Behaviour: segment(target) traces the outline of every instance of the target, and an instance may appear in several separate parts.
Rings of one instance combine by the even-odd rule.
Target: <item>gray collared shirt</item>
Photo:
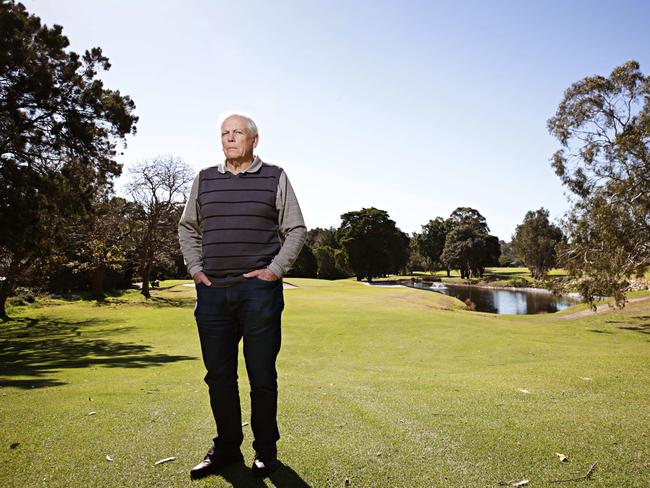
[[[280,278],[285,275],[299,254],[306,237],[306,228],[296,196],[286,174],[283,169],[279,179],[276,200],[276,208],[278,212],[278,221],[282,245],[280,250],[267,268]],[[188,200],[178,226],[179,241],[182,253],[190,275],[194,276],[197,272],[202,271],[202,230],[200,208],[197,202],[200,172],[194,180]],[[256,172],[262,167],[262,160],[256,156],[250,167],[241,172],[252,173]],[[217,170],[223,174],[227,171],[226,165],[223,161],[217,165]]]

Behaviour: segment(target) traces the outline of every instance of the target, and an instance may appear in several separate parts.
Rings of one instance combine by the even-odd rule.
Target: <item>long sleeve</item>
[[[298,256],[306,238],[307,231],[299,204],[294,191],[284,170],[280,175],[276,200],[276,205],[279,215],[279,228],[283,241],[282,248],[267,268],[280,278],[288,272],[291,266]]]
[[[184,211],[178,225],[179,242],[185,263],[191,276],[202,270],[202,233],[198,200],[198,191],[200,176],[199,172],[194,181]]]

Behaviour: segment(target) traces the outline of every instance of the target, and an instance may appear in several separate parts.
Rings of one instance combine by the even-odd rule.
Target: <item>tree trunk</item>
[[[8,316],[6,312],[6,302],[8,297],[11,292],[12,285],[9,283],[9,279],[5,279],[0,286],[0,319],[4,320],[8,320]]]
[[[450,276],[450,270],[451,272],[450,268],[446,268],[447,277],[449,278]]]
[[[104,297],[103,288],[103,283],[106,269],[105,265],[100,265],[94,269],[92,274],[91,281],[91,292],[93,297],[100,299]]]
[[[9,318],[6,312],[6,302],[11,293],[14,289],[17,281],[17,277],[25,270],[30,267],[35,258],[31,257],[27,258],[24,263],[20,257],[13,257],[7,270],[5,278],[0,285],[0,319],[5,320]]]
[[[146,297],[146,298],[150,298],[150,288],[149,283],[150,273],[151,267],[149,263],[147,263],[141,268],[142,282],[142,292],[141,290],[142,295]]]

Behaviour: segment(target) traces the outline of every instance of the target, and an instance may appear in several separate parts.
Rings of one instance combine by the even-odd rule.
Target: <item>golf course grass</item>
[[[650,478],[650,299],[631,303],[624,309],[566,321],[558,318],[569,313],[529,316],[493,315],[467,311],[462,303],[444,295],[412,289],[371,287],[351,280],[330,281],[288,278],[298,288],[286,289],[282,349],[278,361],[280,396],[279,412],[281,469],[268,480],[254,480],[245,466],[230,467],[221,474],[190,483],[188,470],[204,456],[214,432],[193,312],[195,289],[180,281],[163,282],[148,302],[133,290],[98,303],[87,299],[45,300],[9,310],[13,320],[0,324],[0,487],[170,487],[174,486],[299,487],[489,487],[529,480],[529,486],[649,487]],[[244,364],[240,354],[240,392],[245,423],[249,421],[249,393]],[[251,425],[245,425],[243,450],[248,467],[253,459]],[[585,481],[551,482],[585,476],[594,463],[598,463]],[[156,461],[171,457],[176,460],[156,465]],[[568,456],[568,462],[561,462],[558,453]]]

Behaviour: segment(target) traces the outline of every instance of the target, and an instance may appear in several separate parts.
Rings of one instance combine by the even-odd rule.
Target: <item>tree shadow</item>
[[[152,353],[152,346],[144,344],[136,344],[107,339],[108,336],[119,335],[129,331],[133,327],[113,327],[88,330],[87,327],[93,325],[110,325],[112,321],[92,319],[81,321],[64,321],[45,318],[21,318],[7,323],[0,328],[0,338],[3,344],[0,354],[0,386],[10,386],[26,389],[65,385],[63,381],[48,377],[65,369],[83,368],[94,366],[132,368],[141,368],[162,365],[166,363],[188,360],[196,360],[196,357]]]
[[[637,324],[625,326],[622,326],[617,328],[622,329],[634,331],[646,334],[650,334],[650,323],[643,323],[641,324]]]
[[[166,306],[173,307],[187,307],[193,305],[196,301],[194,297],[183,298],[161,297],[152,296],[147,300],[147,304],[162,307]]]
[[[650,316],[641,315],[639,316],[631,316],[630,319],[632,320],[607,320],[606,323],[611,324],[625,324],[616,326],[618,329],[627,330],[633,331],[645,334],[650,334],[650,322],[646,323],[636,323],[636,321],[642,321],[650,319]]]
[[[235,488],[266,488],[267,486],[262,480],[253,476],[250,468],[242,463],[228,467],[218,474]],[[312,488],[295,471],[284,463],[280,462],[279,468],[271,474],[268,478],[276,488]]]
[[[93,295],[90,291],[81,291],[61,293],[55,293],[50,295],[52,298],[68,302],[87,301],[95,301],[99,304],[109,304],[111,298],[121,298],[133,289],[112,289],[110,290],[104,290],[102,296]]]

